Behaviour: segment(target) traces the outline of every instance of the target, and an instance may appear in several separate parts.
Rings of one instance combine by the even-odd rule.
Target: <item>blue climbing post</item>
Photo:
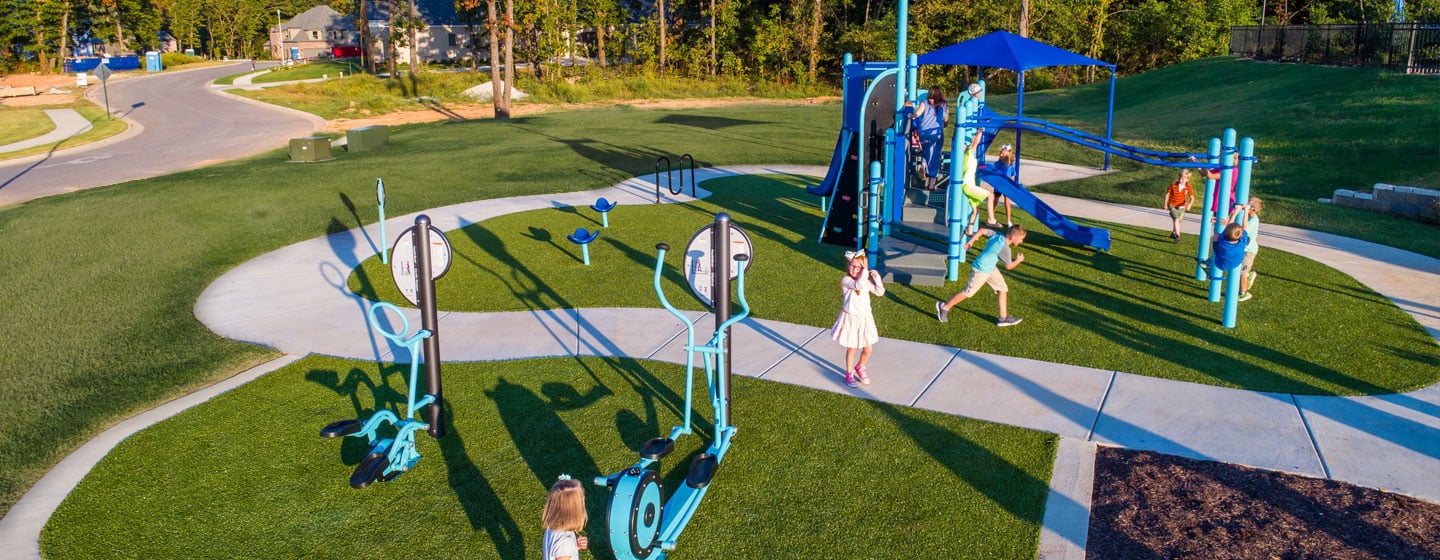
[[[598,229],[592,233],[583,228],[578,228],[573,234],[567,235],[567,239],[576,244],[581,246],[582,252],[583,263],[586,267],[590,265],[590,257],[588,251],[588,245],[599,237],[600,230]]]
[[[386,235],[385,222],[385,196],[382,178],[377,178],[376,188],[379,214],[380,240],[380,255],[382,258],[382,264],[388,265],[388,240]]]
[[[918,74],[918,54],[910,53],[908,59],[908,87],[909,93],[908,98],[912,103],[916,101],[919,93]]]
[[[967,161],[964,155],[964,141],[960,124],[970,117],[958,98],[957,105],[961,112],[956,117],[952,135],[951,162],[947,193],[947,220],[948,230],[947,263],[947,281],[958,281],[960,265],[966,257],[962,248],[964,241],[964,226],[968,223],[970,215],[969,200],[963,195],[962,170]],[[962,93],[963,97],[969,93]]]
[[[1250,138],[1245,138],[1240,142],[1237,184],[1237,202],[1246,205],[1249,201],[1249,184],[1252,166],[1254,159],[1254,141]],[[1222,324],[1226,328],[1234,328],[1237,323],[1239,293],[1241,281],[1240,274],[1230,274],[1225,277],[1225,301]]]
[[[879,189],[871,199],[871,210],[880,226],[880,234],[886,236],[890,236],[891,213],[888,208],[882,208],[878,206],[882,201],[887,200],[881,193],[892,193],[892,188],[903,189],[904,175],[903,170],[896,167],[903,164],[903,149],[898,145],[903,136],[897,132],[899,126],[897,121],[897,127],[886,129],[885,134],[884,156],[883,160],[888,167],[882,171]],[[904,203],[900,196],[890,197]]]
[[[871,161],[869,192],[867,196],[868,204],[868,223],[866,243],[866,250],[868,266],[872,269],[877,268],[879,233],[879,202],[880,190],[884,183],[884,178],[882,172],[882,165],[880,161]]]
[[[617,206],[618,202],[609,201],[605,198],[601,196],[591,207],[591,209],[596,211],[602,215],[602,227],[608,228],[608,212],[612,210]]]
[[[1213,203],[1215,199],[1215,189],[1218,184],[1217,180],[1206,178],[1202,203],[1201,226],[1195,273],[1195,279],[1203,281],[1207,278],[1207,272],[1206,263],[1209,259],[1214,228],[1215,209]],[[1220,163],[1221,143],[1220,138],[1212,138],[1209,143],[1207,162],[1215,166]]]
[[[1232,191],[1231,182],[1237,170],[1231,163],[1237,151],[1236,142],[1236,131],[1232,129],[1226,129],[1223,134],[1223,142],[1220,160],[1221,170],[1220,176],[1216,189],[1218,193],[1218,200],[1216,200],[1215,221],[1216,226],[1229,217],[1231,212],[1230,198]],[[1222,283],[1230,274],[1221,272],[1212,265],[1211,270],[1209,292],[1209,302],[1221,302],[1222,288]]]

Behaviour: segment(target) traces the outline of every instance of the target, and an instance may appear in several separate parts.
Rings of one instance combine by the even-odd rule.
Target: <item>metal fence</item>
[[[1440,74],[1440,25],[1412,23],[1384,23],[1386,24],[1283,26],[1236,26],[1231,28],[1230,55],[1263,60],[1339,66],[1364,66],[1383,67],[1414,74]]]

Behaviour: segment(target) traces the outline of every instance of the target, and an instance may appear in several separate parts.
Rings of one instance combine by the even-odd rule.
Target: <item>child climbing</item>
[[[1185,213],[1189,211],[1194,203],[1194,197],[1189,182],[1192,172],[1188,169],[1184,169],[1179,172],[1176,182],[1172,183],[1167,190],[1163,207],[1168,210],[1172,221],[1172,231],[1170,237],[1172,241],[1178,243],[1181,238],[1181,226]]]
[[[850,387],[857,387],[857,381],[868,385],[870,380],[865,368],[874,344],[878,341],[878,332],[870,304],[870,295],[883,296],[886,291],[878,271],[867,269],[866,255],[859,251],[847,251],[845,255],[847,263],[847,274],[839,281],[842,292],[842,309],[831,329],[831,338],[846,348],[845,361],[845,382]],[[856,349],[860,352],[856,361]]]
[[[967,234],[973,233],[978,227],[978,210],[983,203],[988,213],[987,225],[998,227],[994,215],[994,195],[992,191],[978,184],[976,178],[976,170],[978,166],[977,151],[983,135],[984,129],[978,129],[972,140],[966,148],[962,160],[962,192],[969,201],[974,212],[971,220],[966,229]]]
[[[580,482],[562,474],[550,490],[542,514],[542,522],[544,529],[542,548],[544,560],[578,560],[580,550],[588,549],[588,539],[575,533],[582,530],[588,521],[583,488]]]
[[[941,89],[937,86],[931,86],[928,91],[926,101],[917,107],[912,117],[922,148],[923,164],[926,176],[925,190],[937,190],[937,178],[941,165],[943,137],[949,108],[944,99]]]
[[[1257,276],[1253,269],[1255,260],[1258,253],[1258,229],[1260,224],[1259,215],[1263,209],[1263,201],[1258,198],[1251,197],[1244,207],[1245,211],[1244,230],[1248,238],[1241,267],[1240,288],[1241,294],[1238,301],[1246,301],[1252,298],[1250,291],[1253,286]]]
[[[1233,273],[1240,268],[1245,257],[1246,247],[1250,244],[1250,239],[1241,223],[1237,223],[1238,218],[1247,213],[1249,209],[1244,205],[1237,205],[1230,217],[1221,222],[1222,230],[1214,236],[1211,257],[1208,263],[1212,268],[1211,276],[1215,277],[1215,271],[1222,271],[1227,275]],[[1241,300],[1248,299],[1242,296]]]
[[[968,251],[981,236],[991,237],[982,251],[973,261],[971,275],[962,291],[946,301],[937,301],[935,305],[937,318],[942,323],[947,322],[950,309],[977,293],[983,285],[988,285],[996,292],[998,301],[998,313],[997,326],[1006,327],[1018,324],[1023,320],[1008,315],[1008,287],[996,264],[1001,261],[1002,254],[1007,248],[1020,246],[1027,234],[1021,226],[1017,225],[1009,228],[1002,233],[988,229],[981,229],[964,244],[964,250]],[[1024,255],[1017,253],[1005,266],[1006,271],[1012,270],[1024,261]]]
[[[1016,158],[1010,145],[1008,144],[1003,144],[1000,149],[995,165],[996,171],[1008,178],[1013,179],[1016,177]],[[1005,213],[1006,217],[1005,226],[1009,227],[1013,225],[1013,204],[1010,198],[996,193],[995,197],[997,200],[996,204],[1003,203],[1005,208]]]

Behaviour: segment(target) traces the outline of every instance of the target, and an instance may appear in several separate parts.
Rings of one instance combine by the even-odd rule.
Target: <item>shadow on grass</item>
[[[656,121],[660,124],[680,125],[712,130],[744,125],[767,124],[757,121],[705,115],[667,114]]]

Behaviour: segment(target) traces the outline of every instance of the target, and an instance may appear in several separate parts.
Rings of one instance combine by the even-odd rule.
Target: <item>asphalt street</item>
[[[213,163],[255,155],[287,145],[289,139],[323,129],[324,121],[312,115],[258,103],[212,89],[209,84],[215,79],[249,69],[248,61],[232,65],[111,80],[108,86],[110,112],[139,126],[115,139],[68,150],[64,147],[43,156],[0,165],[0,208],[47,196],[126,182],[196,168]],[[103,107],[105,103],[100,87],[92,87],[87,95]]]

